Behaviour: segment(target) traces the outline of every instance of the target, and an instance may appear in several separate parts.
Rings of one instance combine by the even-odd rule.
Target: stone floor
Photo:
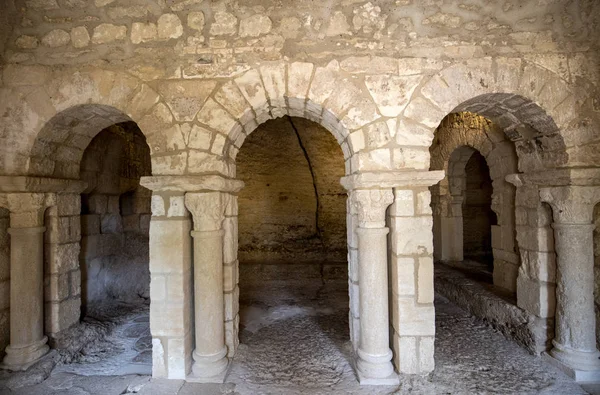
[[[271,281],[242,288],[240,348],[224,385],[190,384],[182,381],[154,380],[133,370],[147,367],[147,313],[136,313],[120,323],[111,336],[118,345],[119,353],[108,352],[105,359],[57,366],[49,377],[39,384],[10,391],[0,376],[0,394],[47,395],[83,395],[88,394],[117,395],[131,393],[161,395],[214,394],[405,394],[586,394],[581,387],[538,357],[533,356],[482,321],[471,316],[440,295],[436,295],[436,370],[431,376],[402,378],[400,387],[359,387],[350,364],[351,347],[348,340],[347,291],[344,282],[301,283]]]
[[[118,324],[102,342],[103,347],[93,347],[92,350],[87,350],[69,364],[59,364],[54,373],[74,373],[80,375],[127,375],[131,374],[152,375],[152,339],[149,324],[149,311],[147,306],[129,305],[111,305],[108,312],[104,309],[105,320],[116,319],[111,313],[110,308],[122,309],[132,308],[127,313],[118,315]]]

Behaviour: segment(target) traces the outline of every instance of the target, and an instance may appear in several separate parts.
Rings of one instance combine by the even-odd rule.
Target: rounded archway
[[[150,192],[139,185],[140,177],[151,175],[150,151],[145,136],[131,118],[114,107],[97,104],[87,104],[70,107],[52,117],[39,132],[31,148],[28,172],[30,177],[54,179],[59,183],[85,185],[82,189],[57,190],[53,198],[55,206],[46,211],[45,256],[45,331],[70,365],[65,370],[85,373],[87,361],[93,360],[102,365],[107,358],[113,358],[113,368],[105,368],[105,374],[114,373],[115,362],[120,366],[133,365],[141,373],[151,373],[151,344],[148,320],[149,277],[148,262],[148,237],[150,217]],[[105,342],[106,336],[121,332],[138,360],[117,360],[124,350]],[[136,345],[136,341],[145,336],[145,340]]]
[[[244,361],[244,368],[254,372],[249,380],[256,381],[266,373],[278,380],[302,383],[306,386],[320,386],[342,375],[349,359],[344,346],[349,342],[348,316],[349,312],[347,247],[346,240],[346,204],[347,194],[339,180],[345,174],[343,153],[334,137],[320,125],[302,118],[286,116],[262,123],[247,137],[236,158],[237,176],[246,185],[238,194],[239,274],[239,340],[245,347],[241,348],[236,357]],[[300,365],[307,367],[318,380],[307,385],[303,374],[295,378],[288,373]],[[333,365],[332,360],[347,361]],[[295,347],[288,347],[294,341]]]

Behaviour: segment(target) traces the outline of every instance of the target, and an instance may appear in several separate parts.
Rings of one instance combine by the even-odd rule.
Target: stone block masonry
[[[592,217],[570,221],[560,215],[567,187],[575,187],[571,201],[586,197],[586,208],[595,202],[587,188],[600,186],[597,170],[600,115],[598,59],[598,5],[594,2],[505,2],[336,1],[319,4],[311,1],[250,3],[188,0],[128,2],[124,0],[17,0],[0,2],[0,206],[9,210],[10,252],[1,236],[6,216],[0,211],[0,292],[14,300],[32,300],[18,317],[10,305],[10,338],[4,362],[22,369],[46,351],[45,337],[74,324],[86,288],[78,257],[97,258],[124,242],[118,235],[151,232],[148,245],[154,377],[217,379],[236,349],[238,325],[238,236],[244,230],[237,208],[240,189],[237,161],[246,139],[265,121],[286,116],[304,118],[321,125],[333,136],[343,156],[349,270],[350,334],[362,383],[394,382],[394,372],[423,374],[434,370],[433,257],[463,257],[462,239],[446,237],[462,233],[463,166],[469,150],[478,150],[488,164],[493,189],[491,207],[499,220],[491,230],[495,285],[516,296],[517,307],[554,330],[536,340],[536,351],[552,345],[551,356],[574,369],[596,372],[588,355],[596,355],[593,304],[593,282],[581,280],[565,261],[571,260],[592,279],[593,250],[573,251],[568,242],[577,234],[593,243]],[[137,166],[122,169],[112,159],[122,154],[117,150],[89,150],[103,130],[135,123],[137,131],[126,152]],[[40,285],[38,294],[23,286],[20,276],[2,274],[3,260],[19,271],[25,261],[35,262],[30,280]],[[214,196],[211,213],[193,201],[200,196]],[[140,202],[151,194],[132,187],[140,177],[152,192],[151,204]],[[198,272],[208,267],[216,283],[210,283]],[[0,340],[3,326],[7,306],[0,305]],[[20,336],[19,328],[36,327],[31,336]],[[127,173],[108,185],[106,174]],[[202,300],[216,302],[215,309],[203,309]],[[76,200],[82,190],[87,197],[82,208]],[[590,325],[586,333],[579,330],[579,321]],[[205,328],[211,339],[200,337]]]

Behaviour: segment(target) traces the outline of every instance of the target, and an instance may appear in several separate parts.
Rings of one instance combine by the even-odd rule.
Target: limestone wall
[[[463,202],[463,241],[464,255],[466,259],[478,259],[491,262],[493,260],[491,240],[491,233],[492,225],[496,225],[496,216],[491,209],[492,197],[493,190],[488,167],[483,156],[476,151],[468,161],[465,168],[466,178],[465,198]]]
[[[432,142],[436,129],[451,113],[472,112],[498,128],[490,133],[473,135],[472,143],[487,158],[494,185],[504,191],[492,199],[495,213],[505,206],[492,237],[495,260],[494,283],[517,293],[519,305],[540,319],[540,351],[551,337],[553,325],[554,257],[550,222],[535,187],[525,186],[516,191],[504,182],[504,175],[518,171],[528,173],[545,168],[596,166],[599,160],[598,48],[600,6],[593,0],[558,2],[530,0],[520,2],[383,0],[378,2],[337,0],[319,3],[307,0],[284,2],[251,0],[242,2],[187,0],[11,0],[0,2],[0,18],[9,22],[0,28],[0,51],[4,47],[0,86],[0,174],[79,179],[83,152],[98,132],[115,123],[135,121],[151,147],[153,176],[218,174],[236,179],[236,158],[246,138],[265,121],[287,115],[311,119],[332,132],[342,150],[346,174],[441,169],[453,149],[434,159],[436,147],[450,147],[456,140],[447,134],[448,145]],[[78,198],[59,193],[58,207],[50,212],[50,224],[59,236],[46,249],[49,279],[47,326],[52,333],[75,322],[79,310],[78,259],[80,230]],[[153,276],[156,292],[153,328],[160,328],[159,317],[176,317],[183,334],[157,330],[165,346],[163,364],[173,355],[191,347],[191,330],[180,317],[188,317],[190,302],[185,295],[165,295],[161,281],[173,280],[177,290],[190,286],[186,250],[177,261],[157,253]],[[170,190],[156,216],[156,232],[178,230],[183,248],[189,247],[189,216],[172,205]],[[417,243],[409,251],[400,246],[413,281],[431,280],[430,252],[415,254]],[[425,355],[433,357],[433,341],[425,330],[405,336],[397,329],[395,350],[423,348]],[[237,210],[224,221],[229,247],[225,267],[236,268]],[[414,370],[416,360],[406,359],[403,371],[430,371],[434,361],[428,357]],[[228,344],[235,344],[235,308],[228,313]],[[237,286],[226,288],[228,306],[233,307]],[[433,315],[428,293],[422,312],[428,321]],[[353,226],[349,226],[350,260],[356,261],[356,244],[351,244]],[[402,230],[410,215],[394,228],[399,237],[408,237]],[[179,297],[182,309],[175,313],[168,302]],[[357,296],[358,278],[352,277],[353,295]],[[122,192],[109,194],[115,204]],[[414,200],[427,195],[415,190]],[[398,279],[394,288],[405,293]]]
[[[338,180],[344,175],[343,155],[334,137],[322,127],[304,119],[286,117],[267,122],[259,127],[245,142],[237,158],[237,177],[246,183],[239,195],[239,241],[241,261],[260,261],[264,263],[271,261],[287,262],[312,261],[346,261],[345,201],[347,194]]]
[[[14,30],[7,38],[7,57],[10,62],[87,63],[96,59],[131,59],[138,56],[163,59],[194,54],[195,64],[189,63],[184,72],[192,76],[198,76],[198,65],[227,61],[233,69],[236,63],[298,54],[315,59],[331,53],[339,55],[360,51],[375,53],[384,52],[390,55],[453,57],[469,58],[511,51],[525,53],[565,46],[552,41],[572,41],[576,49],[586,49],[588,43],[598,37],[599,27],[589,22],[598,12],[593,0],[579,0],[575,2],[539,2],[535,0],[516,2],[469,1],[421,2],[411,0],[366,2],[347,2],[339,0],[318,4],[309,0],[294,1],[293,6],[286,2],[256,0],[239,3],[220,1],[207,2],[196,0],[144,0],[135,2],[120,0],[10,0],[5,7],[19,9],[19,17],[10,21]]]
[[[139,186],[139,177],[150,174],[148,148],[142,135],[133,123],[114,125],[102,131],[91,143],[84,154],[81,167],[81,178],[88,183],[88,187],[82,195],[81,224],[82,232],[80,262],[82,270],[83,300],[84,304],[97,302],[107,299],[132,300],[149,297],[148,236],[150,216],[150,191]]]
[[[0,358],[3,358],[5,349],[9,342],[9,321],[10,299],[10,239],[7,231],[9,227],[9,214],[7,209],[0,208]]]

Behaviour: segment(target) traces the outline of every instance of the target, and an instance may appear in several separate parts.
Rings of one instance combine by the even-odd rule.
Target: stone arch
[[[102,130],[114,124],[130,121],[130,118],[113,107],[101,105],[78,105],[65,110],[59,113],[48,122],[39,133],[30,152],[29,174],[37,176],[49,176],[59,178],[79,178],[80,165],[85,149],[96,135]]]
[[[128,121],[136,121],[151,145],[160,147],[152,150],[154,154],[162,154],[160,144],[152,144],[151,134],[159,141],[164,140],[161,129],[154,127],[145,127],[153,124],[147,121],[144,127],[140,122],[146,119],[146,113],[168,116],[161,108],[161,96],[148,85],[128,74],[93,68],[78,70],[53,70],[44,66],[30,66],[10,65],[10,73],[30,76],[26,81],[13,81],[11,86],[0,89],[0,95],[8,99],[2,104],[7,114],[1,139],[3,143],[14,148],[3,157],[5,174],[77,178],[78,169],[74,162],[80,160],[82,151],[99,131],[112,124]],[[27,85],[26,89],[21,89],[19,85]]]
[[[471,60],[445,68],[416,89],[411,101],[404,113],[405,117],[428,127],[431,132],[436,128],[447,114],[466,111],[481,115],[489,119],[502,129],[506,135],[515,145],[519,161],[519,171],[523,172],[568,166],[569,159],[566,141],[564,135],[566,130],[577,126],[579,111],[577,107],[578,94],[571,84],[549,70],[532,63],[515,58],[484,58]]]
[[[514,217],[515,207],[515,187],[507,182],[504,177],[517,172],[517,156],[513,143],[507,139],[505,134],[501,129],[486,118],[469,113],[449,114],[437,130],[431,149],[431,170],[445,170],[445,177],[440,183],[431,188],[434,223],[435,259],[440,260],[463,260],[462,235],[462,205],[464,197],[465,167],[473,152],[477,151],[484,157],[489,168],[493,188],[491,208],[497,216],[497,225],[492,227],[492,243],[494,255],[494,284],[515,292],[517,273],[520,262],[516,240],[516,226]]]
[[[397,116],[408,102],[408,98],[420,80],[411,77],[404,85],[396,83],[407,90],[398,96],[401,103],[390,110],[389,103],[376,99],[380,85],[385,85],[385,78],[399,78],[380,74],[375,81],[367,77],[360,79],[341,69],[335,60],[325,66],[316,66],[311,63],[297,62],[293,63],[279,62],[263,63],[260,67],[251,69],[221,85],[207,100],[197,117],[203,129],[215,133],[211,153],[223,161],[223,168],[215,170],[227,172],[231,176],[235,176],[235,158],[246,137],[259,125],[268,120],[288,115],[305,118],[317,123],[332,133],[342,148],[346,164],[346,173],[351,174],[360,171],[392,171],[392,148],[387,146],[393,139],[396,129],[396,120],[390,115]],[[425,162],[425,151],[419,147],[418,160]]]
[[[362,81],[355,81],[339,70],[339,66],[334,62],[324,67],[316,67],[310,63],[293,63],[275,62],[262,65],[224,83],[208,98],[196,117],[200,126],[196,137],[191,136],[189,141],[200,136],[208,136],[210,152],[197,152],[198,166],[194,165],[194,170],[199,172],[214,171],[232,177],[236,175],[235,162],[237,155],[245,140],[258,126],[268,120],[285,116],[305,118],[322,126],[334,136],[344,155],[346,176],[361,171],[391,171],[391,149],[382,147],[391,139],[377,139],[380,131],[388,135],[388,126],[383,115]],[[225,231],[224,263],[226,273],[233,272],[232,278],[239,279],[239,263],[237,259],[237,196],[233,195],[229,201],[223,226]],[[228,284],[225,288],[225,323],[226,341],[232,357],[237,347],[239,290],[236,284]],[[359,325],[358,311],[354,310],[350,326],[350,339],[358,347]],[[348,286],[352,306],[358,306],[358,280],[354,277]],[[357,213],[347,210],[348,235],[353,234],[358,224]],[[357,247],[348,240],[349,262],[354,262],[353,273],[357,272]]]

